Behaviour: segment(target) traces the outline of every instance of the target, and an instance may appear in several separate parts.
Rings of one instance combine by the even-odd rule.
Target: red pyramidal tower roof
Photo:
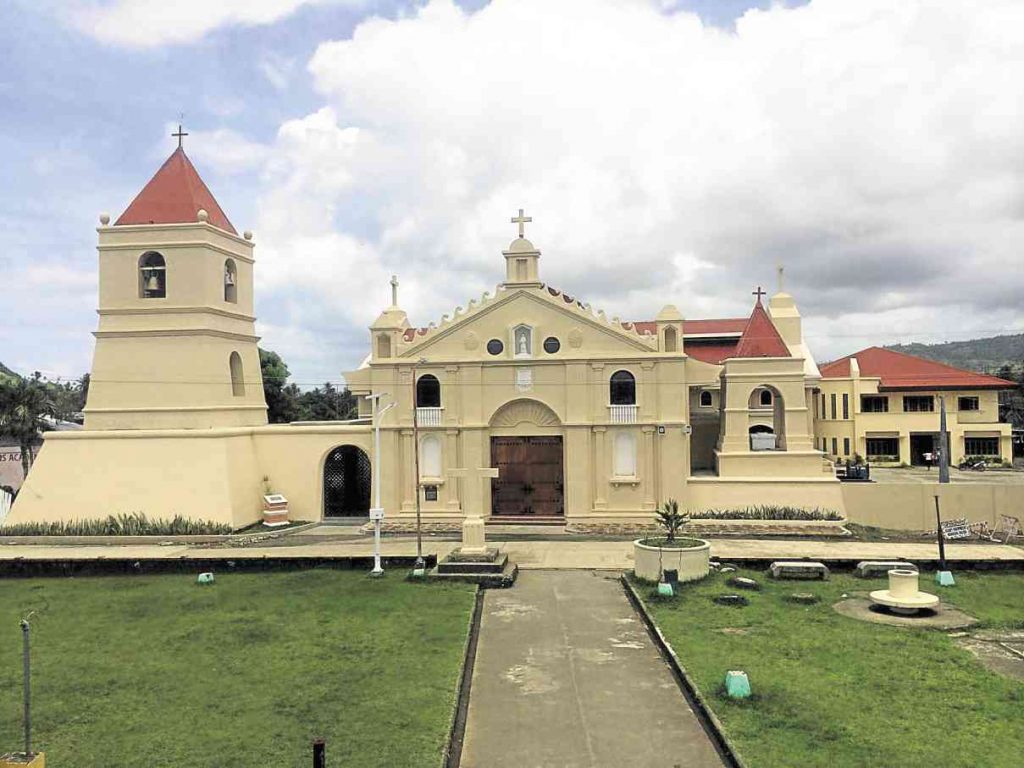
[[[187,156],[180,146],[172,154],[145,186],[115,223],[119,225],[191,223],[197,222],[197,214],[200,209],[205,209],[209,215],[208,223],[236,235],[236,231]]]
[[[759,296],[732,357],[746,358],[757,357],[790,357],[789,350],[763,307]]]

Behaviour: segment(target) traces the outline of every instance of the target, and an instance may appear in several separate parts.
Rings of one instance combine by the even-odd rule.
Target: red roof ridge
[[[791,357],[790,352],[764,308],[759,298],[758,299],[736,347],[735,357],[743,358],[762,357]]]
[[[208,223],[237,236],[237,232],[181,147],[178,147],[168,158],[115,222],[115,226],[119,225],[196,223],[198,211],[203,208],[208,214]]]

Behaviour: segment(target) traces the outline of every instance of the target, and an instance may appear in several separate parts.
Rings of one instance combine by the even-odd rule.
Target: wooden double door
[[[499,477],[492,483],[492,516],[560,516],[564,514],[563,444],[561,436],[545,437],[517,437],[491,437],[491,466],[499,468]]]

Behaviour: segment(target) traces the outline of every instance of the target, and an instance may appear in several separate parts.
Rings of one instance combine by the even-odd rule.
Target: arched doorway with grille
[[[323,514],[324,518],[339,517],[368,516],[371,502],[371,466],[369,457],[364,451],[354,445],[343,445],[332,448],[325,460],[323,470]]]

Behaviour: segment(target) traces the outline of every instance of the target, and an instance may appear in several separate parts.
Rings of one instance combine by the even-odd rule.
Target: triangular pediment
[[[605,315],[545,287],[501,289],[493,298],[487,295],[479,302],[471,302],[468,309],[443,320],[439,327],[408,333],[399,349],[399,358],[426,356],[437,359],[454,360],[477,359],[484,360],[533,359],[542,360],[557,355],[562,358],[601,355],[632,355],[656,351],[656,336],[639,334],[631,325],[607,319]],[[503,349],[497,354],[488,351],[488,345],[499,341]],[[551,347],[557,342],[558,352],[545,351],[546,340]],[[522,354],[522,335],[528,340],[527,354]]]

